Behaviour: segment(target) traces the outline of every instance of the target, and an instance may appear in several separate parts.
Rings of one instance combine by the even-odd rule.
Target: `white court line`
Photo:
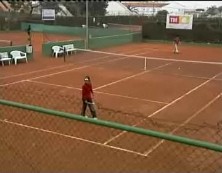
[[[119,151],[121,151],[132,154],[141,156],[146,157],[144,154],[134,151],[123,148],[113,146],[109,145],[105,145],[99,142],[97,142],[81,138],[69,135],[63,134],[64,133],[59,133],[57,132],[44,129],[30,126],[19,123],[14,122],[6,120],[7,119],[3,120],[0,119],[0,122],[10,124],[21,127],[31,129],[42,132],[47,133],[54,135],[60,136],[66,138],[77,140],[88,143],[100,146],[107,148],[112,149]]]
[[[129,58],[129,57],[124,56],[123,58],[119,58],[108,60],[110,61],[100,62],[96,62],[96,63],[84,66],[82,66],[74,68],[67,70],[57,72],[49,74],[36,77],[27,79],[25,80],[21,80],[14,82],[0,85],[0,87],[2,87],[15,84],[24,82],[28,80],[33,80],[41,78],[43,78],[56,75],[59,74],[60,74],[72,71],[81,69],[89,67],[96,65],[107,63],[121,60]],[[143,53],[138,53],[140,54],[136,54],[134,55],[145,54]],[[109,57],[108,55],[107,58]]]
[[[72,64],[67,64],[69,65],[65,65],[57,66],[53,67],[44,69],[32,71],[30,72],[22,73],[14,75],[7,76],[5,77],[1,77],[0,80],[3,79],[11,78],[20,76],[27,75],[40,72],[47,71],[53,69],[55,69],[64,67],[68,66],[66,67],[74,65]]]
[[[204,106],[196,112],[190,117],[187,119],[181,124],[176,128],[173,130],[169,132],[169,134],[173,134],[179,129],[184,126],[188,123],[194,118],[197,116],[203,111],[216,101],[218,99],[221,97],[222,93],[221,93],[218,95],[209,102]],[[144,155],[148,156],[149,155],[154,151],[162,144],[165,143],[163,142],[167,140],[162,140],[160,141],[155,145],[150,148],[152,149],[147,150],[149,151],[144,152]]]
[[[138,97],[133,97],[122,95],[114,94],[105,92],[95,91],[93,92],[95,93],[102,94],[111,96],[124,98],[136,100],[148,102],[151,102],[160,104],[164,104],[165,105],[169,103],[167,103],[158,101],[146,99],[136,98]],[[27,82],[36,83],[46,85],[57,87],[65,88],[75,90],[79,90],[79,91],[83,90],[81,88],[77,88],[63,85],[53,84],[39,81],[27,80],[25,81]]]
[[[95,93],[97,93],[107,95],[119,97],[130,99],[139,100],[140,101],[151,102],[160,104],[164,104],[165,105],[169,103],[165,102],[157,101],[154,100],[144,99],[136,97],[127,96],[123,95],[115,94],[105,92],[95,91]]]
[[[75,68],[74,68],[67,70],[58,72],[45,75],[43,75],[38,77],[30,78],[25,80],[21,80],[14,82],[0,85],[0,87],[2,87],[15,84],[24,82],[28,80],[36,79],[50,76],[57,75],[58,74],[67,72],[76,70],[88,67],[90,65],[86,66],[83,66]]]
[[[21,80],[14,82],[0,85],[0,87],[2,87],[15,84],[24,82],[28,80],[33,80],[41,78],[43,78],[56,75],[72,71],[81,69],[93,66],[93,65],[97,65],[99,64],[111,62],[120,60],[125,59],[127,58],[125,56],[124,58],[120,58],[104,62],[95,63],[90,65],[82,66],[75,68],[74,68],[67,70],[57,72],[49,74],[36,77],[30,78],[25,80]]]
[[[48,83],[40,81],[30,80],[26,80],[26,82],[34,83],[46,85],[58,87],[70,89],[75,90],[83,90],[80,88],[72,87],[63,85]]]
[[[11,78],[20,76],[27,75],[40,72],[46,71],[54,69],[66,67],[71,66],[77,65],[75,64],[71,63],[73,64],[61,65],[63,66],[57,66],[49,68],[38,70],[33,71],[29,72],[22,73],[14,75],[12,75],[4,77],[0,77],[0,80],[3,79]],[[105,55],[107,56],[101,56],[103,57],[93,59],[91,60],[87,60],[79,62],[77,63],[80,64],[90,62],[92,62],[98,60],[105,59],[111,56],[109,55]],[[131,53],[136,52],[139,50],[130,51],[124,50],[127,51],[126,53]],[[123,50],[118,50],[117,52],[113,52],[114,54],[123,51]],[[147,49],[142,47],[140,50],[140,51],[144,49]],[[145,55],[145,52],[144,53]]]
[[[112,59],[108,61],[102,62],[97,62],[93,64],[88,65],[76,68],[75,68],[72,70],[72,69],[64,71],[62,71],[54,73],[41,76],[28,79],[29,80],[33,80],[41,78],[43,78],[56,75],[59,74],[65,73],[71,71],[76,70],[77,68],[77,70],[82,69],[87,67],[91,67],[91,66],[103,64],[112,62],[121,60],[126,59],[129,57],[124,57],[122,58]]]
[[[158,69],[166,66],[171,64],[173,63],[169,63],[159,66],[156,67],[149,70],[144,71],[130,76],[124,78],[110,83],[100,86],[94,89],[95,90],[96,90],[109,86],[123,81],[136,77],[144,74]]]
[[[207,80],[211,78],[209,77],[200,77],[202,76],[198,77],[199,76],[185,75],[179,74],[169,73],[169,75],[180,77],[184,77],[196,79],[202,79]],[[222,79],[218,79],[216,78],[212,80],[218,81],[222,81]],[[161,72],[160,74],[162,74]],[[165,74],[165,73],[164,72],[164,74]]]
[[[197,86],[181,96],[174,100],[168,104],[159,109],[153,113],[149,115],[140,121],[139,121],[135,124],[132,126],[136,126],[138,125],[148,118],[155,116],[155,115],[164,110],[175,103],[182,99],[193,92],[197,90],[201,87],[205,85],[211,81],[218,76],[222,74],[222,72],[219,73],[206,81]],[[104,144],[107,144],[121,136],[126,133],[128,132],[126,131],[124,131],[106,141]]]
[[[181,75],[177,74],[173,74],[171,75],[182,77],[192,78],[197,79],[202,79],[207,80],[211,78],[209,77],[200,77],[188,75]],[[221,81],[222,79],[218,79],[216,78],[212,80],[218,81]]]
[[[16,84],[24,82],[26,82],[26,80],[21,80],[17,81],[5,84],[0,85],[0,87],[2,87]]]
[[[217,74],[211,78],[197,86],[183,95],[176,99],[171,102],[167,105],[155,112],[148,116],[149,118],[160,112],[173,104],[182,99],[193,92],[197,90],[211,81],[221,74],[222,74],[222,72],[221,72]]]
[[[5,79],[15,77],[27,75],[40,72],[47,71],[54,69],[62,68],[64,67],[73,66],[77,64],[72,64],[74,63],[70,64],[59,66],[48,68],[34,71],[23,73],[19,73],[21,74],[14,75],[3,77],[0,78],[0,80],[3,79]],[[89,60],[87,60],[79,62],[77,63],[80,64],[89,62],[93,62],[98,60],[105,59],[111,56],[109,55],[110,56],[106,55],[108,56],[102,56],[102,57]]]

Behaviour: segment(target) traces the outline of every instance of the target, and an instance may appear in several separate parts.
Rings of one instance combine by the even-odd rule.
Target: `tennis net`
[[[164,73],[172,73],[174,72],[179,73],[183,73],[186,75],[191,75],[199,77],[210,77],[222,70],[222,61],[218,60],[219,61],[206,61],[194,60],[178,59],[172,58],[156,57],[148,56],[149,53],[146,51],[132,50],[128,51],[124,51],[124,53],[116,52],[106,52],[110,50],[106,48],[106,51],[99,50],[77,49],[77,54],[73,56],[66,56],[66,60],[70,62],[82,61],[84,59],[94,62],[105,64],[109,64],[106,68],[113,68],[111,69],[117,68],[123,70],[131,70],[135,69],[140,70],[149,70],[154,67],[158,66],[163,67],[160,65],[169,64],[169,66],[165,69]],[[171,71],[174,69],[175,71]]]
[[[139,51],[134,50],[126,51],[126,53],[122,54],[118,52],[109,52],[97,51],[82,49],[77,49],[77,53],[72,55],[71,56],[66,54],[65,58],[64,56],[66,62],[73,63],[86,63],[93,66],[96,65],[100,65],[104,67],[108,70],[108,69],[115,70],[113,69],[120,70],[131,70],[129,71],[135,70],[144,71],[142,70],[147,70],[147,66],[148,66],[147,62],[147,58],[142,56],[143,53],[136,53]]]

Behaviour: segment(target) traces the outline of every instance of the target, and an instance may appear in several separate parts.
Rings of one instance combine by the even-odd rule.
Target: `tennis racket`
[[[89,105],[93,105],[94,109],[97,110],[97,107],[94,101],[92,102],[85,101],[85,103]]]

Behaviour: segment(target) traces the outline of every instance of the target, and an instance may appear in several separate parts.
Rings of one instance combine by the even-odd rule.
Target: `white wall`
[[[133,14],[128,8],[118,1],[109,1],[108,3],[108,7],[106,8],[107,14],[106,13],[107,17],[109,15],[133,15]]]
[[[137,10],[138,8],[138,14],[141,15],[145,15],[149,16],[156,15],[159,10],[160,12],[161,8],[146,7],[136,7]]]
[[[161,10],[166,10],[170,13],[168,14],[184,14],[184,10],[188,8],[187,7],[179,3],[175,2],[170,1],[172,2],[171,3],[161,8]]]

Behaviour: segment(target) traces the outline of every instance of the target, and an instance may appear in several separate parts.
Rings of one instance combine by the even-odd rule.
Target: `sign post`
[[[42,9],[42,13],[43,27],[43,32],[42,30],[43,34],[43,39],[42,37],[43,40],[43,44],[45,41],[44,26],[47,20],[48,21],[55,21],[55,15],[56,17],[55,13],[55,9]]]

